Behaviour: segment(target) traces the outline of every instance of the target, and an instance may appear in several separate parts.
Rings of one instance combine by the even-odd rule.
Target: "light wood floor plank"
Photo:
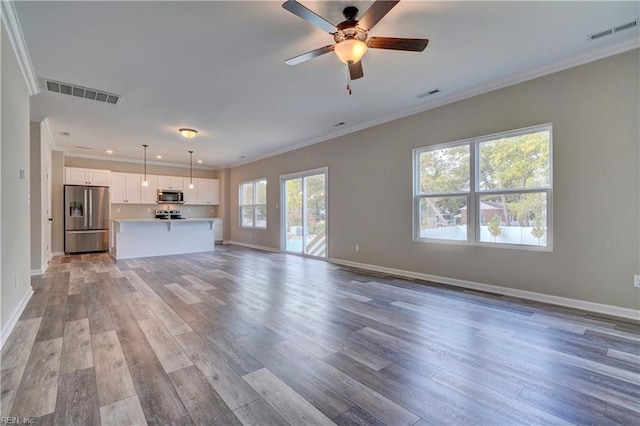
[[[164,327],[164,326],[155,319],[149,319],[138,322],[141,328],[167,374],[168,373],[193,365],[191,361],[169,332]]]
[[[11,334],[2,349],[0,357],[0,366],[2,370],[9,369],[24,365],[27,363],[41,322],[41,318],[32,318],[34,319],[19,320],[16,324]]]
[[[214,351],[198,336],[194,333],[187,333],[175,337],[191,359],[211,385],[220,395],[228,406],[233,410],[253,401],[259,397],[251,387],[230,367],[222,360],[217,357]]]
[[[40,417],[55,411],[58,386],[58,379],[62,346],[62,337],[54,339],[41,341],[34,344],[22,381],[15,398],[11,415],[15,417]]]
[[[255,372],[249,374],[243,377],[264,400],[270,405],[287,421],[293,425],[334,425],[332,421],[280,380],[268,370],[264,368]]]
[[[138,426],[147,425],[146,419],[137,395],[117,401],[108,405],[103,406],[99,409],[102,426],[113,426],[134,425]]]
[[[164,286],[172,292],[187,304],[199,303],[203,301],[178,284],[176,283],[172,283]]]
[[[72,321],[68,321],[65,326],[63,342],[62,358],[60,372],[64,374],[77,370],[83,370],[87,368],[93,367],[93,356],[91,342],[91,337],[89,327],[89,320],[86,318],[80,320]]]
[[[235,415],[196,367],[192,366],[170,373],[169,376],[175,388],[188,411],[193,421],[197,425],[207,425],[211,424],[228,425],[239,425],[240,423]]]
[[[110,331],[98,334],[92,336],[92,349],[94,357],[96,380],[100,406],[108,405],[136,394],[136,390],[133,383],[128,366],[123,353],[120,342],[115,331]]]
[[[1,374],[0,383],[2,388],[0,404],[0,416],[5,417],[9,417],[14,403],[16,394],[22,379],[26,365],[26,364],[9,369],[2,369]]]

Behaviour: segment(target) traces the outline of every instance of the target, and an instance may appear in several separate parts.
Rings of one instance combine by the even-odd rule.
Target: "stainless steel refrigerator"
[[[65,253],[71,253],[105,251],[109,250],[109,212],[110,204],[108,187],[86,186],[64,185],[65,223],[65,238],[64,249]]]

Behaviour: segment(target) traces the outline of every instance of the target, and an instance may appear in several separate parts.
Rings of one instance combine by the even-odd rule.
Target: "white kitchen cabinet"
[[[158,176],[152,175],[147,175],[148,186],[141,186],[141,191],[140,204],[157,204]],[[143,175],[142,179],[145,177]]]
[[[198,195],[197,190],[198,186],[197,179],[194,177],[192,181],[193,185],[193,189],[189,189],[190,178],[185,177],[183,187],[184,185],[183,195],[184,193],[184,204],[190,205],[194,205],[198,204]]]
[[[214,240],[216,243],[220,243],[223,241],[224,221],[223,219],[216,218],[214,222]]]
[[[115,172],[111,174],[111,188],[110,195],[112,204],[125,203],[131,203],[136,204],[141,202],[142,175],[137,174]]]
[[[198,204],[203,205],[219,205],[219,180],[213,179],[197,178],[197,194]]]
[[[184,190],[184,177],[168,176],[158,176],[158,188],[163,190],[167,189],[174,190]]]
[[[108,170],[92,169],[68,167],[65,167],[65,184],[72,185],[106,186],[110,186],[110,176],[111,172]]]

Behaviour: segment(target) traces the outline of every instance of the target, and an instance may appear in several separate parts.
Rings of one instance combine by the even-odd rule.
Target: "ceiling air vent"
[[[618,33],[622,31],[628,30],[630,29],[637,28],[638,20],[636,20],[617,26],[589,35],[588,38],[590,40],[595,40]]]
[[[121,95],[110,93],[103,91],[70,84],[52,80],[44,79],[44,82],[48,91],[64,94],[110,104],[118,104],[121,98]]]
[[[423,93],[417,95],[418,98],[425,98],[425,97],[439,93],[440,93],[440,91],[439,89],[436,89]]]

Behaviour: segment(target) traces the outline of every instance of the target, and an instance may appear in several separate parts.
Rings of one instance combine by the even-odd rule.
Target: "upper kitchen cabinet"
[[[140,200],[141,204],[157,204],[158,176],[152,175],[147,175],[148,186],[141,186],[141,198]]]
[[[65,184],[70,185],[79,185],[102,186],[110,186],[110,176],[111,172],[108,170],[90,169],[69,167],[65,167]]]
[[[158,176],[158,185],[157,189],[161,189],[163,190],[167,189],[174,190],[184,190],[184,182],[183,177],[171,176]]]
[[[184,196],[184,204],[190,205],[194,205],[198,204],[198,183],[196,178],[193,178],[192,182],[193,184],[193,188],[189,190],[190,178],[184,177],[184,188],[183,192]]]
[[[219,180],[215,179],[210,179],[198,178],[193,180],[196,181],[197,179],[197,204],[206,205],[219,205]]]
[[[132,203],[137,204],[141,203],[142,180],[142,176],[138,174],[124,173],[113,172],[111,175],[111,203]]]

